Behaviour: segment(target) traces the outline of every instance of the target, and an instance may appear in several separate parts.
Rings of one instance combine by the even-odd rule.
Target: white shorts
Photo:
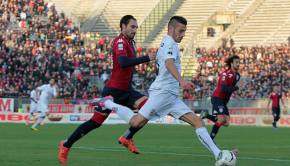
[[[37,111],[44,113],[48,112],[49,111],[48,106],[47,104],[41,103],[39,102],[37,105]]]
[[[34,113],[38,112],[37,108],[37,104],[35,102],[31,102],[30,107],[29,113],[30,111],[30,113]]]
[[[149,94],[149,98],[145,104],[139,111],[138,113],[139,113],[147,119],[150,120],[154,120],[162,117],[169,114],[175,118],[178,119],[185,114],[190,112],[191,113],[195,113],[182,101],[181,101],[179,97],[175,95],[168,93],[162,93],[154,91]]]

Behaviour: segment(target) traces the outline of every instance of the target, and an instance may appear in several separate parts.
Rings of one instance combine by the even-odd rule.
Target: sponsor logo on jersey
[[[123,50],[123,44],[118,44],[118,50]]]

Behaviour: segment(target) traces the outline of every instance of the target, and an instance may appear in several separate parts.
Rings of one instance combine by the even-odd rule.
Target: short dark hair
[[[231,65],[235,59],[240,59],[240,57],[236,55],[233,55],[229,57],[225,60],[225,64],[229,67],[231,67]]]
[[[129,23],[129,22],[131,19],[136,21],[136,18],[134,16],[130,15],[126,15],[122,17],[120,21],[120,29],[122,29],[122,24],[123,24],[127,26]]]
[[[171,17],[169,21],[168,26],[171,25],[171,26],[175,26],[177,22],[183,24],[183,25],[187,25],[187,21],[184,17],[180,16],[175,16]]]

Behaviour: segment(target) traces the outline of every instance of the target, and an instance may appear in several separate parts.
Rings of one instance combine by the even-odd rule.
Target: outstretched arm
[[[150,60],[149,56],[144,56],[136,58],[130,58],[126,56],[119,56],[118,59],[119,62],[121,67],[124,68],[125,68],[137,65],[142,63],[149,62]]]

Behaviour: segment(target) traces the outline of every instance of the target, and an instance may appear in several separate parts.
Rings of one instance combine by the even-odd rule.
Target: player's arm
[[[233,93],[233,92],[238,90],[239,89],[238,86],[233,86],[232,83],[234,78],[229,78],[229,76],[228,75],[223,73],[223,76],[220,78],[222,79],[221,84],[221,88],[222,92],[227,93]]]
[[[286,110],[286,107],[283,97],[281,95],[281,102],[284,110],[285,108]]]
[[[36,88],[35,90],[36,96],[36,100],[39,100],[40,94],[44,87],[44,85],[41,86]]]
[[[57,86],[54,86],[53,91],[53,97],[56,98],[57,98],[59,94],[58,93]]]
[[[170,59],[166,59],[165,64],[167,69],[172,75],[179,83],[182,88],[185,89],[189,89],[193,88],[194,84],[193,86],[193,83],[182,79],[181,75],[180,74],[176,68],[174,64],[174,59],[172,58],[168,58]]]
[[[233,86],[222,84],[221,86],[223,87],[221,88],[223,92],[228,93],[233,93],[233,92],[238,90],[239,88],[237,86]]]
[[[267,108],[268,112],[270,109],[271,97],[272,97],[271,94],[268,98]]]
[[[120,66],[123,68],[131,67],[142,63],[149,62],[151,60],[149,56],[148,55],[136,58],[130,58],[125,55],[121,55],[123,56],[119,56],[118,59]]]
[[[37,100],[36,91],[35,93],[31,93],[30,98],[33,102],[37,104]]]
[[[129,45],[121,39],[119,39],[118,42],[113,44],[113,48],[116,56],[121,67],[121,68],[125,68],[134,66],[142,63],[149,62],[149,61],[154,59],[155,56],[152,55],[148,56],[149,55],[136,58],[130,58],[126,55],[128,55],[128,50],[131,49]]]

